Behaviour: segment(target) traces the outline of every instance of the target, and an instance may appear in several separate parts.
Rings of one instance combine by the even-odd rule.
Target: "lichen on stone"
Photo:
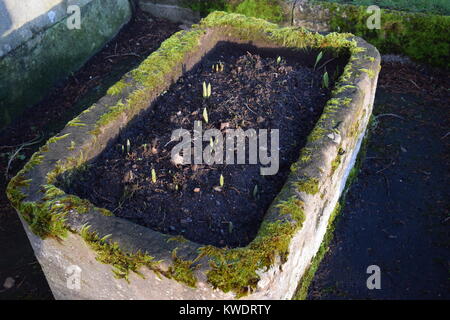
[[[319,190],[319,179],[315,178],[302,178],[301,180],[295,183],[299,191],[304,192],[308,194],[313,195],[317,194]]]

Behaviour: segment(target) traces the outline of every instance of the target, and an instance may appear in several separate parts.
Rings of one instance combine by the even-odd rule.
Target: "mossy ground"
[[[225,11],[231,13],[236,13],[245,15],[251,17],[261,18],[273,22],[281,22],[284,18],[285,15],[280,4],[281,0],[199,0],[187,1],[188,0],[182,2],[183,5],[193,10],[199,12],[203,17],[214,11]]]
[[[342,5],[328,2],[316,1],[319,4],[330,11],[330,24],[332,31],[345,32],[349,32],[361,37],[375,46],[383,53],[394,53],[406,55],[415,60],[427,63],[434,66],[450,68],[450,41],[450,16],[444,16],[429,14],[415,13],[411,13],[382,9],[381,14],[381,29],[374,29],[372,30],[367,27],[367,19],[373,13],[368,13],[366,6]]]
[[[450,15],[450,3],[446,0],[326,0],[329,2],[333,2],[345,4],[363,5],[364,6],[376,5],[382,7],[382,8],[398,10],[416,12],[428,13],[444,15]]]

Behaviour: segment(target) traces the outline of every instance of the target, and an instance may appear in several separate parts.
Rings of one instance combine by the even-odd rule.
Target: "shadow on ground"
[[[449,299],[450,218],[449,214],[450,204],[449,184],[450,165],[449,144],[450,140],[449,125],[450,80],[448,75],[433,72],[411,66],[398,64],[385,64],[382,70],[374,108],[375,126],[370,137],[366,156],[357,180],[349,190],[344,207],[338,219],[329,251],[323,260],[309,289],[309,299]],[[365,271],[369,265],[378,265],[381,269],[381,290],[368,290],[366,284],[369,275]]]

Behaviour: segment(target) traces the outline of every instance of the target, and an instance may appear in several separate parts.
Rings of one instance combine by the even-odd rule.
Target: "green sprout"
[[[209,119],[208,116],[208,112],[206,108],[206,106],[203,111],[203,118],[206,123],[208,123]]]
[[[211,85],[212,84],[206,84],[206,82],[203,82],[203,98],[207,99],[208,98],[211,96],[211,90],[212,92]]]
[[[151,174],[152,178],[152,182],[155,183],[156,183],[157,179],[156,173],[155,169],[152,169]]]
[[[223,187],[224,185],[224,178],[222,174],[220,176],[220,180],[219,181],[220,187]]]
[[[230,221],[228,224],[228,229],[229,233],[232,233],[233,231],[233,223]]]
[[[224,70],[224,64],[221,62],[218,63],[213,65],[212,66],[212,70],[216,72],[223,72]]]
[[[323,57],[323,53],[322,51],[317,55],[316,60],[314,65],[314,69],[315,71],[318,64],[321,60]]]
[[[127,155],[128,153],[129,155],[131,148],[131,143],[129,139],[127,139],[126,144]]]
[[[323,76],[323,87],[327,88],[328,90],[329,86],[329,77],[328,72],[325,72]]]
[[[253,190],[253,197],[256,198],[257,198],[258,192],[258,185],[255,185],[254,189]]]
[[[278,56],[277,60],[277,64],[279,64],[283,61],[282,60],[281,56]]]

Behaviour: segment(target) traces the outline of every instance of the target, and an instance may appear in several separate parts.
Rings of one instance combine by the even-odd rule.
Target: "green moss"
[[[349,106],[353,100],[354,99],[347,97],[349,98],[345,98],[341,100],[343,101],[340,103],[344,106]]]
[[[163,275],[168,278],[181,282],[191,287],[195,287],[197,280],[194,274],[195,269],[197,268],[196,261],[185,260],[177,256],[176,249],[172,251],[172,262],[167,271],[161,270],[160,265],[161,261],[158,261],[153,257],[144,252],[140,251],[133,253],[128,253],[122,250],[117,242],[109,241],[110,234],[101,238],[96,232],[90,232],[90,226],[86,225],[80,230],[80,235],[84,240],[96,254],[96,260],[104,264],[110,264],[113,268],[114,276],[119,279],[123,279],[129,282],[129,275],[132,272],[144,278],[141,269],[146,268],[154,272],[159,276]]]
[[[196,287],[197,279],[194,272],[198,267],[198,265],[195,265],[195,262],[191,260],[183,260],[177,256],[177,248],[172,253],[172,264],[169,268],[167,272],[164,273],[164,275],[187,285],[190,287],[194,288]]]
[[[374,62],[377,60],[375,58],[367,55],[364,57],[369,60],[370,62]]]
[[[308,142],[314,142],[319,140],[326,136],[327,130],[320,125],[320,120],[316,125],[313,130],[309,135],[308,138]],[[322,121],[324,119],[326,119],[330,116],[329,113],[324,112],[321,117]],[[329,111],[331,110],[329,109],[328,109]]]
[[[49,202],[44,203],[26,202],[22,202],[19,206],[19,211],[24,220],[27,222],[31,231],[38,236],[43,239],[50,237],[60,239],[65,238],[68,231],[64,223],[66,212],[59,210],[59,203]]]
[[[75,149],[75,145],[76,145],[74,141],[71,141],[71,143],[69,147],[67,148],[70,152],[71,151]]]
[[[107,94],[112,96],[121,94],[123,91],[125,89],[131,86],[132,85],[128,83],[124,80],[121,80],[108,89]]]
[[[280,213],[284,215],[290,215],[291,218],[295,220],[303,222],[305,218],[304,215],[303,206],[304,208],[304,203],[296,198],[295,196],[292,197],[288,199],[290,200],[280,202],[276,207],[280,209]]]
[[[237,298],[244,296],[250,293],[255,289],[260,278],[257,271],[260,270],[266,270],[273,265],[278,256],[284,262],[287,256],[289,244],[293,234],[301,228],[303,221],[277,220],[279,221],[264,221],[257,236],[247,247],[230,249],[207,246],[200,249],[203,255],[207,255],[210,259],[210,265],[211,269],[207,273],[208,282],[215,288],[218,288],[225,292],[233,291]]]
[[[23,169],[18,172],[16,176],[12,178],[8,184],[6,191],[7,196],[10,201],[17,210],[22,200],[27,197],[21,189],[29,187],[32,180],[24,178],[26,177],[24,176],[36,166],[42,163],[43,159],[43,155],[42,154],[47,147],[48,146],[42,146],[38,152],[34,153],[30,159],[25,165]]]
[[[214,11],[225,11],[231,13],[239,13],[250,17],[254,17],[263,19],[274,22],[281,22],[284,18],[284,14],[280,2],[283,0],[209,0],[183,0],[182,5],[200,13],[201,16],[205,16]]]
[[[9,200],[12,204],[13,206],[17,208],[20,204],[22,200],[26,198],[25,194],[22,192],[22,188],[25,188],[30,186],[31,179],[26,179],[23,173],[24,172],[19,172],[16,176],[11,179],[7,187],[6,193]]]
[[[376,74],[374,70],[370,70],[365,68],[361,68],[360,71],[361,71],[368,74],[371,79],[375,78]]]
[[[140,251],[131,254],[129,253],[124,253],[117,242],[112,242],[107,240],[109,236],[107,236],[100,238],[97,233],[89,231],[90,226],[85,226],[80,230],[80,235],[84,240],[97,254],[96,258],[99,262],[112,265],[114,274],[116,278],[128,281],[130,272],[133,272],[142,277],[144,277],[140,271],[141,267],[147,267],[159,274],[158,262],[152,257]]]
[[[97,211],[98,209],[100,213],[105,216],[114,216],[114,215],[110,210],[103,208],[97,208]]]
[[[176,236],[175,236],[168,239],[167,242],[176,241],[182,243],[184,243],[188,241],[187,239],[180,235]]]
[[[60,140],[67,138],[70,134],[71,133],[66,133],[68,134],[65,134],[61,136],[55,136],[50,138],[47,142],[47,147],[50,144],[58,142]]]
[[[162,43],[161,47],[142,62],[140,66],[132,71],[127,75],[134,84],[135,88],[126,98],[118,101],[115,105],[109,106],[109,111],[103,114],[96,123],[94,129],[90,132],[95,135],[99,134],[101,128],[115,120],[120,116],[125,113],[131,116],[143,109],[147,107],[153,90],[160,89],[165,82],[165,76],[181,66],[184,60],[185,56],[199,46],[201,37],[205,34],[205,30],[201,29],[197,29],[189,32],[183,31],[178,32]],[[116,95],[129,85],[122,80],[107,91],[110,95]]]
[[[63,173],[64,173],[65,169],[64,164],[63,166],[62,160],[58,160],[55,165],[53,169],[54,170],[49,171],[46,176],[46,180],[47,184],[54,184],[59,176]]]
[[[289,27],[281,28],[274,24],[263,20],[249,18],[242,15],[234,14],[227,14],[224,12],[214,12],[202,21],[202,26],[209,27],[226,27],[231,28],[232,33],[244,39],[252,40],[259,39],[265,39],[285,47],[294,48],[327,48],[334,49],[337,53],[344,52],[358,48],[356,41],[348,39],[353,35],[342,33],[331,33],[326,35],[322,35],[318,33],[311,32],[305,29],[296,27]]]
[[[245,15],[247,16],[259,18],[274,22],[279,22],[283,20],[284,14],[280,4],[280,0],[245,0],[233,5],[229,5],[227,8],[229,12],[233,12]]]
[[[241,248],[227,249],[208,246],[201,249],[202,254],[209,256],[211,260],[210,265],[212,269],[207,274],[208,280],[214,287],[219,288],[225,292],[232,291],[236,293],[237,297],[241,297],[249,293],[256,288],[259,279],[258,270],[266,270],[274,263],[277,256],[284,261],[288,254],[289,243],[294,233],[298,231],[302,226],[305,218],[303,211],[303,203],[294,197],[275,206],[280,210],[280,214],[287,217],[274,221],[264,221],[256,238],[247,247]]]
[[[290,171],[293,173],[297,173],[299,169],[299,164],[300,166],[299,162],[296,162],[292,163],[290,167]]]
[[[214,11],[222,11],[226,10],[227,6],[226,0],[182,0],[181,5],[185,7],[190,8],[191,10],[199,12],[201,16],[205,16]]]
[[[316,178],[305,178],[300,181],[296,183],[297,189],[302,192],[313,195],[317,194],[319,190],[319,180]]]
[[[439,14],[446,15],[450,15],[450,3],[446,0],[327,0],[328,2],[349,3],[368,6],[369,5],[377,5],[384,8],[391,9],[406,11],[418,12]]]
[[[70,211],[76,209],[78,213],[86,213],[92,206],[87,200],[83,200],[75,196],[70,195],[66,195],[63,191],[52,185],[43,185],[40,191],[44,194],[41,201],[37,202],[25,201],[26,195],[23,191],[24,188],[28,188],[32,181],[24,176],[43,160],[42,150],[47,149],[47,146],[42,146],[40,151],[36,152],[25,166],[9,183],[7,189],[7,195],[12,204],[17,210],[28,224],[32,232],[43,239],[50,237],[60,239],[66,237],[68,230],[64,223],[66,214]],[[65,136],[49,140],[48,144],[65,137]]]
[[[341,151],[339,151],[337,155],[333,161],[332,160],[331,167],[331,175],[334,174],[334,173],[341,163],[342,158]]]
[[[316,1],[322,6],[330,10],[330,24],[332,31],[350,32],[363,38],[375,46],[383,53],[394,53],[403,54],[408,56],[415,60],[427,63],[436,66],[449,68],[450,66],[450,29],[450,16],[444,16],[428,14],[402,12],[390,10],[382,9],[381,14],[381,29],[377,29],[371,30],[367,28],[366,22],[370,14],[366,12],[367,7],[363,6],[343,5],[332,3]]]
[[[86,124],[82,123],[79,119],[78,117],[72,120],[67,123],[67,126],[79,127],[86,126]]]
[[[302,149],[300,157],[300,161],[302,162],[306,162],[310,160],[312,155],[312,150],[310,148],[306,148],[306,147]]]
[[[121,99],[116,105],[109,107],[109,111],[101,115],[100,119],[96,122],[95,129],[90,132],[97,135],[100,132],[99,129],[100,128],[107,125],[107,124],[116,119],[126,110],[126,107],[124,103],[123,103]]]
[[[29,225],[32,232],[43,239],[50,237],[60,239],[67,237],[68,228],[65,224],[65,217],[70,210],[75,210],[81,214],[88,212],[93,207],[90,202],[71,195],[67,195],[61,190],[51,185],[47,185],[43,187],[44,198],[42,198],[42,202],[20,202],[18,205],[18,210],[23,218]]]

